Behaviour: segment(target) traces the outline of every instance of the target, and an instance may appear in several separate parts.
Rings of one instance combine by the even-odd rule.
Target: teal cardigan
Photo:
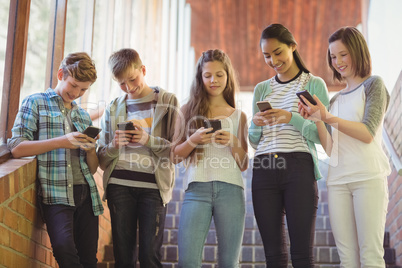
[[[293,125],[306,139],[311,154],[314,162],[315,174],[316,181],[322,177],[318,167],[318,158],[315,143],[320,144],[317,128],[313,121],[304,119],[298,112],[292,112],[292,116],[289,124]],[[311,95],[316,95],[327,108],[329,104],[329,97],[327,88],[325,82],[319,77],[311,75],[311,77],[304,89],[309,91]],[[256,85],[253,98],[253,117],[259,110],[255,102],[264,100],[272,91],[270,86],[271,78]],[[256,149],[262,134],[262,127],[255,125],[252,120],[249,130],[249,140],[252,147]]]

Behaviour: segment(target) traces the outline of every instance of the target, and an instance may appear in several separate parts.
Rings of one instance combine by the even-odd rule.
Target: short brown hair
[[[371,58],[369,50],[365,39],[361,32],[357,28],[353,27],[342,27],[335,32],[330,36],[328,40],[329,44],[338,40],[339,40],[345,45],[349,52],[352,60],[352,67],[355,75],[363,78],[371,74]],[[343,79],[341,75],[332,65],[332,61],[329,48],[328,47],[327,58],[329,66],[333,72],[333,79],[335,80],[342,81]]]
[[[63,80],[70,76],[78,81],[83,82],[88,82],[94,83],[97,78],[97,73],[94,62],[87,53],[83,52],[79,52],[75,53],[71,53],[66,56],[61,63],[59,69],[61,69],[63,74]]]
[[[115,78],[120,78],[131,68],[137,69],[141,67],[142,66],[142,62],[138,53],[135,49],[124,48],[117,51],[112,54],[109,58],[108,64],[112,73]]]

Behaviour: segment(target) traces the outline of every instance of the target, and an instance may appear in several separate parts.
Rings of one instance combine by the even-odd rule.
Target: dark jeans
[[[98,217],[94,216],[90,194],[88,185],[78,185],[74,187],[74,198],[75,206],[59,205],[50,205],[42,204],[43,213],[51,243],[53,250],[53,254],[60,268],[79,268],[97,268],[97,260],[96,256],[97,252],[99,232]]]
[[[128,268],[136,267],[137,227],[137,220],[139,231],[139,258],[140,266],[149,268],[158,267],[162,267],[160,250],[163,242],[163,237],[166,209],[160,196],[159,190],[142,188],[130,187],[113,184],[109,184],[107,188],[107,193],[108,205],[111,217],[114,255],[116,268]]]
[[[317,184],[314,175],[314,165],[311,155],[307,153],[295,152],[297,153],[282,153],[257,156],[254,160],[252,186],[252,192],[254,211],[257,223],[263,242],[267,267],[288,267],[288,259],[284,217],[286,215],[287,222],[290,241],[290,250],[293,267],[314,267],[313,249],[316,214],[318,199],[318,195]]]

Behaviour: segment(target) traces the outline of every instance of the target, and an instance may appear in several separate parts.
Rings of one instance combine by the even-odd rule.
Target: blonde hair
[[[71,53],[66,56],[61,63],[59,69],[61,69],[63,74],[63,80],[70,76],[78,81],[83,82],[88,82],[94,83],[97,78],[97,73],[94,62],[87,53],[83,52],[79,52],[75,53]]]
[[[119,78],[123,77],[130,68],[138,69],[142,66],[142,62],[139,55],[137,51],[133,49],[124,48],[119,50],[115,52],[110,56],[108,61],[109,67],[114,77],[118,79]]]

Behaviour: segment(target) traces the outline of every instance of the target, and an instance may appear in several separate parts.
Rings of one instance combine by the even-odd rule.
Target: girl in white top
[[[338,30],[329,37],[328,63],[333,72],[334,79],[346,82],[346,87],[332,98],[329,112],[316,96],[317,106],[313,105],[304,99],[307,104],[299,103],[299,110],[302,116],[316,121],[321,142],[330,159],[327,182],[328,190],[328,200],[330,220],[342,267],[385,267],[383,241],[388,201],[387,177],[390,173],[389,162],[381,147],[383,120],[389,101],[389,95],[381,78],[377,76],[371,76],[371,61],[369,51],[363,35],[354,27],[345,27]],[[325,125],[329,124],[329,133]]]
[[[221,50],[216,49],[204,52],[197,63],[195,76],[188,103],[182,107],[175,129],[173,154],[175,164],[184,160],[186,168],[185,174],[186,186],[185,198],[181,210],[178,238],[179,256],[179,267],[201,267],[204,243],[213,217],[218,241],[218,267],[238,267],[241,246],[244,228],[245,208],[244,189],[241,171],[246,170],[248,165],[247,146],[247,120],[245,114],[235,108],[234,98],[238,85],[229,57]],[[213,128],[204,127],[204,119],[220,119],[222,129],[210,134]]]

